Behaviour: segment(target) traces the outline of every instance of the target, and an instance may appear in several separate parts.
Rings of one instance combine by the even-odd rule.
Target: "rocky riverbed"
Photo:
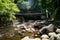
[[[14,27],[14,28],[13,32],[5,34],[6,39],[7,38],[6,40],[13,40],[13,39],[16,40],[60,40],[60,28],[57,27],[53,24],[49,24],[47,25],[46,21],[42,21],[39,20],[35,21],[30,21],[19,24],[16,24]],[[4,35],[4,34],[1,34],[0,37],[1,39]],[[15,38],[16,39],[14,39],[14,38]],[[4,39],[3,38],[3,40],[4,40]]]

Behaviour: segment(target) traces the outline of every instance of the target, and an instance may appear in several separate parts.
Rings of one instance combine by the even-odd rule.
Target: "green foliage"
[[[8,20],[13,21],[11,20],[15,19],[15,15],[14,17],[15,12],[19,12],[18,8],[17,7],[15,3],[14,5],[14,0],[0,0],[0,20],[3,21],[10,21]]]
[[[22,0],[18,0],[17,2],[17,6],[18,5],[20,9],[27,10],[29,10],[31,8],[29,4],[29,2]]]
[[[24,1],[25,0],[18,0],[17,3],[20,3]]]
[[[33,5],[34,7],[34,12],[36,10],[40,11],[41,10],[45,10],[43,12],[47,13],[46,12],[46,10],[49,10],[47,11],[51,13],[51,19],[53,20],[57,20],[55,18],[57,13],[57,9],[58,10],[60,6],[59,7],[60,3],[59,5],[59,0],[35,0],[35,4]]]
[[[52,20],[55,20],[55,17],[57,13],[56,9],[57,10],[59,4],[59,0],[41,0],[41,6],[39,6],[45,10],[45,13],[47,9],[49,13],[50,12],[51,12],[51,16]]]
[[[31,7],[34,9],[31,9],[31,12],[41,12],[39,11],[44,10],[42,11],[46,13],[46,11],[47,9],[49,13],[50,11],[51,15],[51,19],[54,20],[55,20],[55,17],[57,13],[56,9],[57,10],[60,4],[59,5],[59,0],[35,0],[34,3],[35,4]],[[18,0],[17,3],[19,4],[20,3],[29,7],[27,7],[28,10],[24,9],[22,10],[28,11],[30,8],[28,5],[28,3],[24,0]],[[20,5],[20,7],[21,7],[21,6]],[[24,6],[23,5],[23,7],[24,7]]]
[[[34,3],[33,7],[33,11],[40,11],[41,7],[41,0],[35,0]]]

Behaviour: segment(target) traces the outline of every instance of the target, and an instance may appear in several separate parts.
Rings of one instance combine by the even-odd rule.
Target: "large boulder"
[[[50,32],[52,32],[54,31],[54,26],[55,25],[51,24],[46,27]]]
[[[54,30],[54,25],[52,24],[47,25],[49,26],[45,26],[40,29],[39,32],[43,34],[48,34],[49,32],[53,32]]]
[[[43,34],[48,34],[50,32],[44,27],[38,31],[40,32],[38,33]]]

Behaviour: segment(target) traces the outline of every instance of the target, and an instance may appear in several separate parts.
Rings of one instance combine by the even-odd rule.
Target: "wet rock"
[[[51,32],[55,31],[54,30],[54,25],[53,24],[49,24],[46,28]]]
[[[45,23],[47,21],[43,20],[45,21],[38,20],[34,22],[37,24],[38,23]]]
[[[57,28],[56,33],[60,33],[60,29],[58,29]]]
[[[17,25],[17,26],[14,30],[24,29],[25,30],[29,32],[31,32],[35,31],[34,27],[33,29],[34,25],[35,24],[27,22],[22,24]]]
[[[17,31],[21,28],[14,28],[14,31]]]
[[[29,28],[25,30],[29,32],[34,32],[36,30],[33,28]]]
[[[49,40],[49,39],[48,35],[45,34],[41,36],[42,40]]]
[[[40,32],[38,33],[43,34],[48,34],[50,32],[44,27],[38,31]]]
[[[26,28],[26,25],[24,24],[20,24],[15,27],[19,28]]]
[[[41,21],[41,23],[46,23],[45,19],[44,21]]]
[[[50,36],[50,40],[56,40],[56,38],[57,34],[54,32],[52,32],[48,34]]]
[[[45,26],[38,31],[43,34],[48,34],[49,32],[53,32],[54,30],[54,26],[55,25],[51,24],[47,26]]]
[[[43,24],[46,22],[44,21],[35,21],[35,26],[39,26],[41,29],[41,26],[45,26]]]
[[[55,40],[55,37],[54,36],[50,36],[49,40],[50,39],[51,40]]]
[[[56,37],[56,33],[55,32],[51,32],[47,35]]]
[[[60,40],[60,34],[57,34],[56,39],[59,40]]]
[[[49,38],[48,35],[45,34],[40,37],[43,39],[48,39]]]
[[[29,24],[25,30],[29,32],[34,32],[36,30],[33,28],[34,26],[30,24],[30,26]]]

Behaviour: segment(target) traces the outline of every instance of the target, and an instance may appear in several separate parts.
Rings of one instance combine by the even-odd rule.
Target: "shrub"
[[[11,21],[15,19],[17,17],[14,16],[15,12],[19,12],[19,10],[16,5],[15,3],[14,5],[14,0],[0,0],[0,21]]]

